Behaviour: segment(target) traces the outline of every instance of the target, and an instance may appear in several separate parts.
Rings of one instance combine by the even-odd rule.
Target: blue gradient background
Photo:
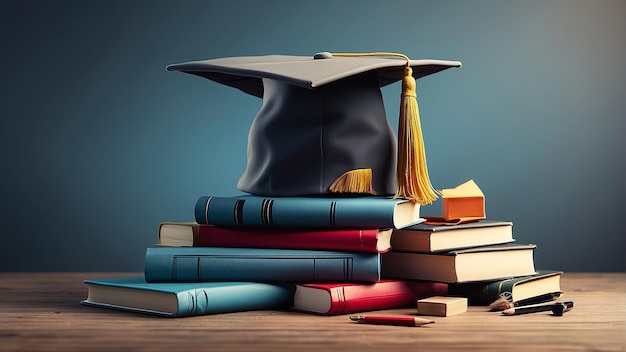
[[[245,164],[247,131],[262,101],[235,90],[194,76],[164,70],[171,63],[228,56],[275,54],[311,55],[319,51],[361,52],[372,51],[398,51],[415,58],[437,58],[463,61],[463,67],[418,80],[418,91],[431,177],[436,188],[449,188],[473,178],[485,193],[488,218],[513,221],[517,242],[538,244],[535,257],[537,268],[573,271],[625,271],[625,186],[626,1],[531,0],[527,1],[129,1],[5,1],[0,2],[0,139],[2,150],[0,271],[142,271],[144,250],[155,243],[159,221],[192,221],[192,208],[199,195],[233,195]],[[394,129],[397,123],[399,84],[384,88],[387,112]],[[439,214],[440,202],[422,209],[425,214]]]

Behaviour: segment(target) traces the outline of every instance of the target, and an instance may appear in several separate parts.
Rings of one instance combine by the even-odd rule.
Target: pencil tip
[[[435,321],[433,320],[421,318],[415,318],[415,321],[416,325],[423,325],[435,323]]]
[[[515,309],[516,308],[513,307],[503,310],[501,314],[504,315],[514,315],[515,311]]]

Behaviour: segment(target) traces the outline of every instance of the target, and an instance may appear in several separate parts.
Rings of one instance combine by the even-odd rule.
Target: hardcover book
[[[305,312],[322,315],[335,315],[412,306],[416,303],[417,299],[433,295],[446,295],[448,284],[442,283],[419,281],[389,280],[383,280],[376,283],[369,284],[353,283],[335,283],[301,284],[297,285],[292,309]]]
[[[259,248],[296,249],[353,251],[376,252],[387,252],[390,248],[391,229],[380,230],[376,229],[323,229],[301,228],[263,227],[225,227],[194,223],[163,222],[159,227],[159,245],[167,246],[208,247],[236,247]]]
[[[140,276],[89,280],[83,281],[88,287],[88,298],[80,302],[84,305],[168,317],[180,317],[266,309],[281,307],[289,307],[292,301],[293,289],[288,286],[251,282],[178,283],[148,283]]]
[[[481,220],[481,221],[451,225],[434,225],[422,223],[401,229],[393,230],[391,240],[391,246],[394,251],[417,252],[432,252],[449,251],[449,250],[507,243],[514,241],[512,227],[512,222],[504,221]]]
[[[152,247],[147,249],[145,257],[145,277],[148,282],[179,282],[224,281],[301,282],[380,282],[380,253],[276,249],[214,247]]]
[[[476,247],[445,252],[431,253],[398,252],[392,251],[382,254],[382,278],[412,279],[445,282],[450,283],[460,282],[483,281],[535,274],[533,253],[536,246],[532,244],[525,245],[517,244],[503,244],[490,246]]]
[[[421,222],[419,203],[413,202],[403,199],[369,196],[336,198],[314,197],[275,197],[271,198],[249,195],[228,197],[219,197],[203,196],[198,199],[195,206],[195,219],[197,223],[221,226],[264,226],[332,228],[376,229],[401,228]]]
[[[495,301],[503,295],[511,302],[525,302],[527,304],[550,300],[559,297],[561,292],[560,279],[563,273],[562,271],[542,270],[537,270],[536,274],[494,281],[450,284],[449,289],[451,295],[467,297],[470,305],[489,305]]]

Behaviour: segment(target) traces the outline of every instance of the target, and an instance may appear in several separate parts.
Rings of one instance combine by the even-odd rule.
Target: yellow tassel
[[[425,151],[416,96],[416,82],[412,75],[412,70],[410,66],[410,60],[405,54],[382,52],[375,52],[371,53],[333,53],[332,56],[344,56],[348,57],[361,56],[393,56],[400,57],[407,61],[404,74],[398,130],[398,152],[397,175],[397,191],[395,197],[408,199],[423,205],[430,204],[438,198],[437,192],[432,186],[429,178],[426,161]]]
[[[405,76],[402,83],[402,92],[398,131],[398,162],[397,166],[398,186],[396,197],[405,198],[413,201],[418,202],[422,205],[430,204],[438,198],[437,193],[431,185],[427,168],[424,143],[422,133],[418,106],[416,96],[416,82],[412,75],[412,70],[408,63],[405,69]]]
[[[330,192],[341,193],[352,193],[369,194],[376,195],[375,191],[373,190],[372,179],[372,169],[354,169],[356,170],[351,170],[343,174],[334,181],[329,188]]]

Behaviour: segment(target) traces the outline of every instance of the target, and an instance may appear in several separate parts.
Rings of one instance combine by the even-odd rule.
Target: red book
[[[268,248],[285,249],[330,250],[369,252],[387,252],[390,248],[391,229],[386,230],[372,229],[319,229],[239,227],[223,227],[193,223],[164,222],[159,225],[159,237],[158,244],[166,246],[225,247]]]
[[[294,298],[293,310],[323,315],[336,315],[386,309],[415,306],[418,299],[438,295],[447,295],[448,287],[445,283],[422,281],[383,280],[372,284],[349,283],[307,284],[297,284]]]

